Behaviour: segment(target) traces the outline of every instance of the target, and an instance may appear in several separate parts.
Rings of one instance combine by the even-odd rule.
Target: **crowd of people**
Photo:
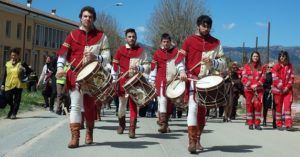
[[[292,100],[293,68],[289,61],[289,57],[287,51],[280,51],[277,64],[263,64],[260,57],[260,53],[256,51],[251,54],[250,62],[239,68],[236,62],[231,63],[228,69],[222,47],[221,42],[210,34],[213,20],[207,15],[200,15],[196,21],[196,33],[187,37],[180,48],[173,44],[170,34],[162,33],[160,46],[151,57],[138,43],[136,30],[130,28],[125,31],[125,39],[126,43],[118,48],[115,54],[111,56],[108,40],[104,32],[96,29],[94,25],[96,18],[96,13],[93,7],[87,6],[82,8],[79,15],[80,21],[80,27],[70,32],[55,57],[46,56],[46,63],[38,80],[36,74],[32,73],[28,90],[35,90],[32,86],[42,87],[42,94],[44,98],[46,107],[60,115],[64,113],[64,107],[69,109],[71,140],[67,147],[72,148],[79,147],[80,130],[85,119],[86,129],[85,144],[93,144],[93,132],[95,120],[99,119],[99,108],[104,104],[109,104],[113,100],[117,106],[116,110],[118,118],[117,134],[123,134],[126,127],[126,110],[129,109],[129,138],[135,138],[138,114],[138,108],[143,108],[140,101],[145,100],[149,106],[148,114],[153,117],[157,108],[158,117],[159,133],[167,133],[171,131],[169,124],[170,117],[174,112],[175,104],[179,105],[178,110],[178,117],[182,117],[182,109],[187,109],[188,151],[192,154],[204,150],[200,140],[205,126],[207,111],[205,102],[199,103],[198,87],[202,84],[197,81],[210,75],[217,75],[223,78],[229,94],[225,96],[227,100],[220,108],[220,115],[224,114],[224,118],[232,120],[236,119],[238,102],[240,95],[244,96],[246,100],[246,119],[249,129],[262,130],[261,123],[263,109],[263,126],[266,126],[266,116],[269,108],[273,109],[273,127],[283,131],[283,124],[287,130],[292,130],[291,108]],[[10,61],[6,62],[5,71],[1,88],[4,92],[10,108],[7,118],[15,119],[20,105],[22,91],[26,85],[19,75],[29,70],[20,63],[19,52],[12,48]],[[174,88],[183,86],[184,88],[180,96],[176,100],[168,98],[167,88],[169,84],[178,80]],[[105,67],[94,75],[85,74],[81,71],[84,67],[90,66],[95,63],[96,67]],[[114,90],[112,95],[110,90],[100,91],[106,88],[105,83]],[[78,77],[82,77],[83,81],[78,81]],[[154,90],[156,96],[151,95]],[[148,103],[147,96],[151,99]],[[105,100],[101,99],[104,94]],[[84,80],[85,76],[89,79]]]

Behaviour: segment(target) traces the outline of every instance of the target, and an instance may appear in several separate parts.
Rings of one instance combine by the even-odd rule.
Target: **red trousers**
[[[293,92],[291,91],[286,92],[288,93],[282,94],[274,94],[275,103],[276,107],[276,123],[277,127],[282,127],[282,107],[283,107],[285,119],[285,125],[286,127],[290,127],[294,124],[292,124],[291,107],[293,99],[292,94],[293,96]]]
[[[246,105],[246,114],[247,124],[250,125],[254,125],[252,124],[259,125],[260,125],[261,121],[262,102],[263,92],[261,91],[257,92],[257,95],[255,95],[255,93],[251,91],[245,91]]]

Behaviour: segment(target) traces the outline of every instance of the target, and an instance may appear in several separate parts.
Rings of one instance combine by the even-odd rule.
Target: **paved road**
[[[199,156],[204,157],[208,156],[239,157],[260,157],[264,156],[281,157],[285,156],[294,157],[299,156],[300,132],[296,131],[292,132],[275,130],[270,126],[261,131],[253,130],[248,130],[244,123],[244,119],[236,120],[230,123],[223,123],[221,119],[208,119],[204,134],[202,136],[202,143],[205,147],[204,151],[196,155],[192,155],[188,153],[187,148],[188,143],[185,118],[179,119],[174,119],[169,123],[173,132],[166,134],[157,134],[156,118],[138,118],[137,139],[129,139],[127,134],[129,130],[125,129],[125,134],[121,135],[116,134],[117,120],[112,110],[106,110],[105,115],[100,122],[96,122],[94,132],[94,144],[88,146],[84,144],[84,135],[85,130],[81,131],[80,147],[76,149],[68,149],[67,145],[70,139],[70,132],[68,126],[68,119],[64,116],[58,116],[47,111],[38,111],[21,114],[18,120],[0,119],[0,157],[68,157],[109,156],[116,157],[120,156],[127,157],[174,157]]]

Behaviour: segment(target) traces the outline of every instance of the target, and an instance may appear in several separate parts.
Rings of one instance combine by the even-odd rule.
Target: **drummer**
[[[158,122],[160,125],[160,129],[159,127],[158,132],[163,133],[170,131],[168,128],[168,122],[170,114],[172,114],[172,104],[168,100],[166,96],[166,92],[167,84],[171,82],[174,78],[176,74],[175,60],[178,52],[178,50],[171,42],[171,38],[169,34],[165,33],[161,35],[161,44],[159,49],[154,52],[151,64],[151,70],[149,80],[149,82],[155,86],[159,105],[159,117]]]
[[[98,60],[104,64],[109,63],[110,55],[109,46],[107,38],[105,34],[95,28],[94,23],[96,19],[96,13],[94,7],[87,6],[82,8],[79,15],[80,21],[80,27],[72,31],[67,37],[65,41],[62,46],[58,52],[57,71],[56,78],[60,78],[67,75],[67,79],[66,84],[69,91],[71,100],[70,121],[70,127],[72,138],[68,146],[70,148],[76,148],[79,146],[79,142],[81,123],[81,111],[82,107],[84,107],[86,123],[86,133],[85,144],[93,144],[93,135],[94,121],[96,116],[95,109],[95,100],[97,99],[86,94],[83,95],[79,90],[80,86],[76,82],[76,76],[79,69],[85,64],[92,61]],[[71,67],[65,75],[65,73],[63,68],[66,63],[67,62],[71,63]]]
[[[125,118],[127,102],[129,103],[130,117],[129,138],[135,138],[135,134],[137,119],[137,104],[129,97],[125,97],[125,91],[123,87],[126,81],[139,72],[143,73],[145,68],[143,65],[147,63],[147,54],[145,50],[136,43],[137,37],[135,29],[130,28],[125,31],[125,39],[127,43],[124,45],[120,46],[114,56],[112,61],[113,65],[111,72],[113,79],[114,84],[118,83],[119,108],[118,113],[119,126],[117,130],[117,134],[123,134],[125,127]]]
[[[209,16],[205,15],[201,15],[197,20],[197,29],[196,34],[189,36],[184,42],[181,50],[179,50],[180,53],[175,62],[178,70],[180,73],[180,80],[187,80],[188,78],[197,79],[204,77],[210,73],[211,69],[217,69],[222,71],[225,67],[225,60],[223,50],[219,40],[210,35],[212,24],[212,20]],[[204,150],[200,143],[200,137],[203,131],[205,124],[205,108],[202,103],[198,105],[197,101],[195,99],[194,81],[188,81],[186,86],[186,91],[185,100],[188,104],[188,115],[187,119],[189,143],[188,150],[191,153],[196,153],[199,151]]]

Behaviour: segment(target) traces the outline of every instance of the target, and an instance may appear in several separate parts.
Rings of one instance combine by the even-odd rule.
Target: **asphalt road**
[[[18,115],[18,119],[14,120],[0,118],[0,157],[70,157],[109,156],[116,157],[120,156],[125,157],[175,157],[198,156],[204,157],[209,156],[236,157],[264,157],[268,156],[277,157],[281,157],[285,156],[294,157],[299,156],[300,132],[299,130],[291,132],[275,130],[271,128],[271,123],[261,131],[255,130],[248,130],[243,117],[228,123],[223,123],[221,119],[208,119],[201,142],[205,150],[195,155],[190,154],[187,150],[188,143],[186,122],[186,118],[174,119],[170,122],[171,133],[161,134],[157,132],[156,118],[139,118],[136,139],[132,139],[128,138],[128,130],[126,129],[124,135],[117,135],[116,130],[118,124],[117,118],[114,114],[113,110],[105,110],[105,114],[102,118],[102,121],[97,121],[95,125],[94,134],[94,144],[85,146],[84,142],[85,130],[81,130],[80,147],[76,149],[68,149],[67,145],[70,139],[70,133],[68,124],[68,120],[66,116],[58,116],[55,114],[47,111],[41,110]],[[127,126],[130,124],[127,119]]]

